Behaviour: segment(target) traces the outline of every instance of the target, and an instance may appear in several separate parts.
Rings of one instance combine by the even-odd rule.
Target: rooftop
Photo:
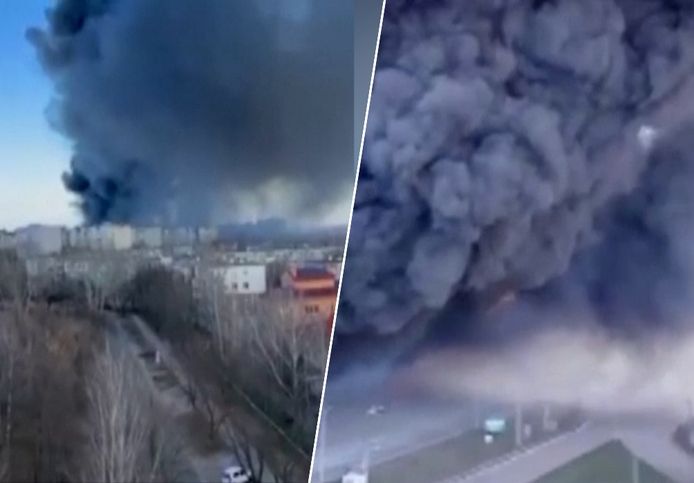
[[[296,269],[292,276],[294,280],[334,280],[335,278],[334,274],[324,268],[320,267],[302,267]]]

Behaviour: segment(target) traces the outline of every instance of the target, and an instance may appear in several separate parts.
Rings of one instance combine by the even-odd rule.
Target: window
[[[232,290],[238,290],[238,284],[235,282],[233,282],[232,285]]]
[[[305,312],[309,314],[316,313],[320,312],[319,311],[319,307],[315,305],[308,305],[306,306],[305,307]]]
[[[249,289],[249,284],[248,282],[244,282],[243,284],[243,288],[245,289]]]

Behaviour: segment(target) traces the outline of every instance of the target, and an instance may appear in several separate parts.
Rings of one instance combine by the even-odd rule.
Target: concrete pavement
[[[618,431],[618,437],[630,452],[676,482],[687,483],[694,481],[694,460],[675,444],[673,440],[673,435],[677,423],[652,425],[644,427],[625,428]],[[654,441],[662,441],[664,444],[654,444]]]

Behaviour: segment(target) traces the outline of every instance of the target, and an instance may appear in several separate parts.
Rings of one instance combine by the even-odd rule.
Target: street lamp
[[[640,463],[638,459],[635,455],[632,455],[632,483],[640,483]]]
[[[370,438],[368,444],[366,454],[363,463],[363,468],[367,482],[370,470],[371,462],[371,455],[372,451],[378,451],[380,447],[376,438]],[[385,411],[385,407],[382,405],[373,405],[366,411],[367,417],[376,417],[382,415]]]
[[[369,475],[371,464],[371,456],[372,452],[378,451],[380,448],[377,438],[373,438],[368,441],[367,449],[363,464],[363,470],[367,483]]]
[[[522,407],[520,403],[516,403],[515,408],[516,409],[515,414],[516,415],[515,422],[515,432],[516,446],[520,447],[523,443],[523,414]]]
[[[325,442],[327,438],[327,417],[331,407],[325,403],[322,408],[321,417],[321,423],[319,429],[318,438],[318,442],[320,446],[320,483],[325,483],[325,469],[326,463],[325,446]]]

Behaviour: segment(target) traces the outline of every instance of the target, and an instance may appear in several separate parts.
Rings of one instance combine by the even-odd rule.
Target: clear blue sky
[[[72,225],[80,222],[79,215],[72,204],[73,200],[63,187],[60,177],[69,165],[70,153],[69,144],[49,127],[44,112],[52,96],[51,84],[41,70],[32,48],[25,39],[25,32],[28,27],[42,25],[46,7],[51,4],[51,0],[0,0],[0,228],[12,228],[31,223],[67,224]]]

